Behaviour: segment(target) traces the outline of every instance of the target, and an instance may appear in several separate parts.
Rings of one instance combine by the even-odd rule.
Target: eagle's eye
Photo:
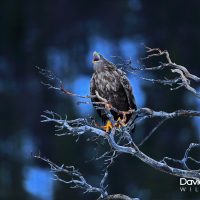
[[[99,53],[95,52],[93,54],[93,61],[96,62],[100,61],[100,57]]]

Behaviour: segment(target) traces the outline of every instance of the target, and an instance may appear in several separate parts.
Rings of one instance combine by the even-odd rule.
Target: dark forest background
[[[40,116],[44,110],[52,110],[63,115],[67,114],[70,119],[80,116],[85,117],[96,115],[91,105],[76,105],[78,99],[66,96],[47,89],[40,83],[42,78],[33,66],[37,66],[51,70],[64,81],[65,87],[76,93],[83,94],[89,94],[89,81],[93,71],[92,66],[92,52],[96,50],[115,62],[111,56],[121,56],[125,59],[132,58],[133,65],[138,66],[137,60],[144,55],[144,49],[141,42],[151,47],[157,47],[168,50],[173,60],[177,63],[186,66],[194,74],[200,76],[200,61],[199,57],[200,49],[200,2],[196,0],[192,1],[174,0],[165,1],[155,0],[150,1],[138,0],[104,0],[100,1],[88,0],[59,0],[55,1],[47,0],[40,1],[36,0],[0,0],[0,7],[0,199],[5,200],[17,199],[24,200],[69,200],[94,199],[98,197],[94,194],[84,194],[79,190],[71,189],[66,185],[52,181],[48,166],[34,159],[31,154],[39,152],[43,155],[60,164],[74,165],[84,174],[89,183],[97,185],[102,176],[103,162],[90,161],[97,153],[101,152],[102,144],[98,144],[91,141],[86,141],[87,137],[81,137],[77,143],[73,137],[57,137],[53,135],[53,125],[40,123]],[[156,171],[135,158],[123,155],[119,157],[111,168],[108,182],[110,193],[122,193],[145,200],[170,199],[175,200],[198,199],[200,193],[190,192],[181,193],[179,189],[179,178]],[[192,119],[184,119],[169,120],[142,148],[145,153],[158,160],[165,156],[177,158],[182,158],[184,151],[191,142],[199,142],[200,136],[200,121]],[[172,111],[178,109],[199,109],[199,103],[191,94],[183,89],[172,91],[167,87],[139,80],[135,75],[129,75],[135,93],[138,106],[150,107],[156,110]],[[156,121],[152,120],[137,127],[134,137],[137,142],[146,135]]]

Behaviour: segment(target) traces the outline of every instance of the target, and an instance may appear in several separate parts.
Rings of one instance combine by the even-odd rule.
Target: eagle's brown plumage
[[[92,95],[96,95],[95,91],[97,91],[100,97],[104,98],[105,99],[115,108],[121,111],[127,111],[131,109],[136,109],[136,105],[132,90],[132,88],[129,81],[126,76],[124,72],[119,69],[112,63],[105,59],[103,56],[96,52],[94,52],[93,55],[93,62],[94,72],[90,82],[90,94]],[[107,121],[108,119],[102,109],[97,109],[97,111],[99,115],[102,119],[103,121]],[[120,116],[117,112],[111,111],[113,115],[115,120],[116,120],[120,117],[122,120],[122,116]],[[97,98],[92,98],[92,102],[99,102],[101,101]],[[125,117],[127,118],[126,123],[130,119],[131,115],[132,114],[130,114]]]

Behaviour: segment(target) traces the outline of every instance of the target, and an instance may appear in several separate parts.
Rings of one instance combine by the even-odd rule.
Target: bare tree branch
[[[54,180],[59,181],[66,184],[70,185],[70,188],[80,188],[84,190],[84,193],[89,193],[93,192],[95,193],[99,193],[101,198],[103,198],[107,196],[108,195],[105,186],[104,188],[104,183],[106,180],[108,173],[107,175],[107,171],[101,180],[100,187],[95,187],[87,183],[87,182],[83,175],[73,166],[65,166],[64,164],[60,166],[59,166],[48,159],[40,156],[41,155],[34,155],[34,157],[41,160],[45,162],[49,165],[54,176]],[[63,173],[69,176],[69,181],[65,180],[58,175],[61,173]]]
[[[159,57],[163,56],[167,59],[165,63],[161,63],[161,65],[154,67],[147,68],[149,67],[135,68],[131,67],[131,63],[129,67],[125,66],[125,68],[124,69],[132,73],[135,73],[135,71],[157,71],[165,69],[169,69],[173,74],[177,74],[180,76],[176,76],[178,77],[172,79],[168,79],[164,77],[160,79],[147,78],[139,76],[137,77],[144,80],[159,83],[165,85],[169,85],[171,86],[170,90],[176,90],[182,87],[183,87],[189,91],[193,94],[198,98],[200,98],[200,94],[196,89],[191,86],[191,81],[200,82],[200,77],[197,76],[190,73],[187,68],[181,65],[179,65],[172,61],[168,52],[169,51],[163,50],[163,51],[158,48],[152,48],[145,46],[148,55],[140,60],[146,60],[155,57]]]
[[[190,151],[194,148],[200,147],[200,144],[191,143],[185,152],[184,157],[180,160],[167,157],[164,157],[162,161],[163,162],[167,163],[165,162],[168,161],[173,161],[171,162],[182,164],[180,165],[184,168],[182,169],[191,170],[188,166],[187,163],[188,160],[190,160],[199,165],[199,169],[195,170],[192,171],[196,171],[200,173],[200,161],[197,161],[196,159],[189,157],[189,155]]]
[[[86,192],[94,192],[100,195],[99,199],[108,200],[112,199],[131,200],[135,199],[122,194],[117,194],[109,195],[107,191],[107,187],[106,183],[109,172],[109,168],[114,164],[114,160],[121,154],[129,154],[137,158],[146,164],[157,170],[176,176],[181,177],[200,180],[200,160],[189,156],[190,152],[195,148],[199,148],[200,144],[195,143],[191,143],[185,152],[183,158],[179,159],[165,157],[160,161],[155,160],[142,152],[139,148],[142,145],[156,132],[163,123],[170,119],[181,117],[200,117],[200,111],[196,110],[176,110],[172,112],[160,111],[156,111],[150,108],[139,108],[136,110],[130,110],[125,113],[133,114],[127,125],[121,127],[113,126],[111,132],[107,133],[99,126],[85,118],[80,118],[72,120],[68,120],[67,117],[63,118],[57,113],[50,111],[45,111],[43,115],[41,115],[43,123],[54,123],[56,133],[55,136],[65,136],[69,135],[78,136],[89,133],[99,139],[99,137],[103,138],[109,144],[110,150],[95,158],[95,160],[104,159],[105,166],[104,174],[99,184],[99,187],[95,187],[87,183],[87,182],[81,173],[72,166],[59,166],[51,161],[40,156],[34,156],[39,159],[40,159],[49,164],[56,180],[69,185],[74,188],[82,188]],[[185,66],[178,65],[171,60],[169,53],[165,50],[163,51],[157,48],[153,48],[145,47],[148,55],[144,58],[142,60],[150,59],[156,57],[164,56],[166,61],[155,67],[149,67],[133,68],[131,65],[131,59],[119,66],[132,73],[138,72],[149,71],[151,72],[165,70],[170,70],[170,71],[174,78],[161,77],[160,79],[148,78],[137,75],[138,78],[155,83],[158,83],[170,86],[170,90],[176,90],[180,88],[184,88],[193,94],[195,97],[200,98],[200,94],[196,89],[191,86],[192,82],[200,83],[200,78],[197,76],[190,73]],[[52,72],[37,67],[40,73],[47,78],[48,83],[41,83],[51,89],[53,89],[61,92],[69,96],[73,96],[83,99],[97,98],[100,102],[92,102],[86,101],[78,103],[93,104],[99,109],[102,109],[113,124],[116,123],[111,112],[112,111],[122,114],[125,112],[117,109],[110,105],[107,99],[102,98],[99,94],[82,96],[65,89],[61,80],[56,77]],[[131,133],[136,124],[143,122],[145,120],[152,118],[159,118],[159,122],[137,146],[134,142]],[[65,180],[59,177],[58,173],[62,173],[68,174],[69,180]],[[198,166],[197,169],[191,169],[188,165],[189,161],[194,163]],[[181,165],[179,167],[174,167],[168,162]]]
[[[155,133],[158,128],[168,119],[166,118],[165,118],[161,120],[150,132],[138,145],[138,146],[142,146],[153,134],[154,133]]]
[[[125,146],[121,145],[116,142],[115,137],[117,133],[117,131],[115,127],[112,129],[111,133],[108,134],[102,130],[92,127],[88,125],[82,126],[70,126],[67,120],[61,120],[59,119],[58,121],[54,118],[49,117],[45,115],[41,116],[46,119],[41,120],[43,121],[41,122],[55,122],[55,123],[60,125],[60,129],[58,130],[67,130],[64,135],[68,135],[72,134],[75,135],[79,135],[81,130],[81,134],[83,134],[87,132],[82,129],[89,130],[94,134],[104,137],[115,151],[119,153],[124,153],[134,155],[145,163],[156,169],[175,176],[183,177],[187,178],[200,179],[200,175],[199,171],[190,170],[186,170],[170,167],[166,162],[160,161],[160,162],[153,159],[149,157],[145,154],[139,150],[138,146],[131,140],[129,144],[131,144],[129,146]],[[196,111],[188,111],[184,110],[178,111],[171,113],[161,112],[157,112],[153,111],[150,109],[144,108],[146,109],[140,109],[140,114],[141,110],[147,114],[151,113],[151,117],[167,117],[171,118],[183,116],[200,116],[200,113]],[[191,150],[191,146],[187,152]],[[199,144],[194,145],[199,147]],[[146,115],[142,117],[148,116],[147,117],[150,115]]]

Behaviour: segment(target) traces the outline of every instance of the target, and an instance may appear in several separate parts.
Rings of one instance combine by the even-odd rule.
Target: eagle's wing
[[[118,69],[118,71],[120,74],[120,82],[122,85],[124,89],[128,100],[129,106],[131,109],[135,109],[135,110],[137,109],[135,99],[133,95],[133,93],[131,85],[128,79],[125,74],[126,73]]]
[[[90,93],[91,95],[95,95],[96,87],[95,83],[95,79],[94,75],[93,75],[90,81]],[[95,98],[91,98],[91,101],[94,102],[95,102]]]
[[[94,77],[93,75],[90,81],[90,94],[93,95],[95,91],[95,86]]]
[[[96,95],[97,88],[95,82],[95,80],[96,78],[94,73],[90,81],[90,94],[92,95]],[[103,122],[106,122],[107,118],[105,112],[104,114],[103,110],[95,108],[97,106],[99,106],[94,104],[93,105],[93,106],[96,110],[100,117],[102,118]],[[99,102],[99,99],[97,98],[91,98],[91,101],[94,103]],[[101,107],[100,104],[99,107]]]

